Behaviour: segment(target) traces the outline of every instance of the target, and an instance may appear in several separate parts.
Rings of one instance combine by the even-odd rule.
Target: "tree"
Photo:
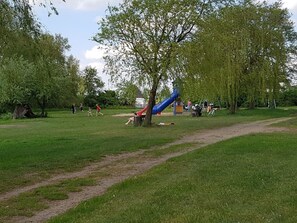
[[[14,4],[11,1],[5,0],[1,1],[0,8],[0,25],[1,29],[0,36],[0,60],[8,56],[13,56],[16,54],[20,55],[28,53],[34,44],[34,37],[38,36],[36,34],[41,31],[39,26],[30,10],[26,5],[25,1],[21,1]]]
[[[281,105],[282,106],[297,106],[297,87],[295,86],[291,87],[288,87],[290,88],[284,90],[280,95],[279,102]]]
[[[171,94],[171,92],[168,86],[166,85],[164,85],[158,92],[159,101],[164,100],[164,99],[169,97]]]
[[[0,96],[0,102],[14,105],[29,104],[36,101],[41,109],[41,115],[45,117],[45,110],[48,104],[58,102],[65,95],[70,95],[66,90],[69,90],[68,86],[70,83],[69,74],[69,70],[66,65],[66,58],[64,54],[65,50],[69,48],[68,41],[60,36],[59,35],[53,36],[44,33],[36,43],[36,48],[35,52],[36,56],[34,58],[15,55],[14,57],[4,59],[0,64],[0,76],[1,80],[0,89],[2,96]]]
[[[285,82],[289,74],[288,64],[292,64],[292,60],[290,60],[290,55],[296,55],[296,33],[290,20],[287,10],[281,8],[279,3],[268,5],[265,3],[254,4],[248,0],[242,5],[223,8],[219,12],[208,17],[201,26],[195,40],[185,48],[184,53],[187,59],[187,71],[189,75],[187,79],[188,85],[200,90],[203,93],[213,98],[222,98],[226,100],[229,105],[231,114],[236,112],[238,99],[243,96],[247,98],[250,108],[253,108],[257,99],[261,97],[264,99],[268,91],[270,99],[275,99],[279,91],[281,82]],[[193,82],[197,86],[192,86]]]
[[[56,14],[58,14],[57,10],[52,2],[47,0],[41,1],[15,0],[2,0],[0,4],[0,25],[1,29],[0,36],[0,56],[9,55],[14,55],[16,51],[18,52],[22,49],[26,49],[31,48],[27,46],[32,46],[32,39],[35,40],[31,37],[36,37],[42,34],[41,25],[36,19],[32,11],[32,6],[38,3],[39,7],[40,6],[48,9],[49,16],[53,12]],[[66,0],[61,0],[64,2]]]
[[[115,91],[111,90],[104,90],[106,91],[101,92],[97,98],[100,105],[103,105],[105,107],[118,105],[119,103],[117,95]]]
[[[54,103],[54,101],[57,101],[62,98],[64,94],[68,93],[64,91],[67,90],[67,83],[69,83],[69,78],[67,82],[67,78],[68,72],[67,68],[65,52],[70,48],[68,40],[58,35],[53,36],[48,34],[43,34],[38,42],[39,56],[34,62],[36,67],[36,72],[32,76],[30,81],[30,85],[32,90],[32,96],[37,102],[41,110],[42,115],[46,114],[45,113],[45,109],[49,103]]]
[[[114,81],[130,80],[150,86],[150,92],[147,112],[144,125],[147,126],[151,125],[152,115],[152,110],[157,90],[160,82],[175,78],[173,74],[168,72],[179,45],[190,38],[191,34],[195,31],[195,27],[197,20],[214,7],[219,1],[211,0],[206,1],[186,0],[124,0],[124,2],[117,7],[108,7],[109,15],[99,23],[100,27],[99,33],[94,37],[94,41],[109,46],[109,54],[105,57],[106,63],[106,70],[111,76]]]
[[[4,59],[0,65],[0,104],[8,103],[8,104],[12,105],[28,103],[30,99],[31,95],[31,90],[28,85],[28,81],[32,73],[35,73],[35,68],[34,64],[30,63],[26,60],[21,57],[19,58],[12,58]]]
[[[64,96],[59,98],[61,98],[60,105],[69,105],[69,102],[73,102],[77,100],[79,96],[81,96],[79,91],[81,81],[83,80],[80,74],[79,66],[79,62],[76,58],[71,55],[72,56],[67,57],[66,62],[66,77],[64,93],[61,95]]]
[[[134,107],[135,103],[136,97],[139,90],[137,86],[134,84],[130,82],[122,82],[124,83],[119,83],[117,86],[117,93],[122,104],[125,105],[133,105]]]
[[[0,25],[1,29],[0,36],[0,75],[1,79],[0,88],[3,94],[0,98],[0,103],[5,103],[10,105],[25,104],[31,103],[36,100],[42,111],[42,115],[44,115],[46,106],[50,104],[54,105],[59,103],[63,100],[76,97],[77,93],[78,62],[73,58],[67,58],[64,54],[70,47],[67,40],[59,35],[53,36],[48,34],[44,34],[39,25],[32,12],[32,5],[29,1],[19,0],[2,0],[0,6]],[[38,1],[40,6],[46,7],[51,12],[58,13],[51,1]]]
[[[84,94],[86,95],[85,100],[85,104],[89,105],[90,106],[94,106],[97,102],[97,97],[100,93],[101,92],[103,87],[104,87],[104,83],[98,75],[98,73],[97,69],[90,66],[87,66],[83,71],[82,78],[83,76],[84,83],[84,87],[85,91]]]

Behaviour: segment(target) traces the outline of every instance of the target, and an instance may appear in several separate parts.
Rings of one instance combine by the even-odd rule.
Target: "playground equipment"
[[[157,114],[161,112],[172,103],[177,99],[179,95],[179,91],[176,89],[174,89],[172,94],[171,94],[169,98],[164,99],[164,100],[153,107],[152,113],[153,115]],[[148,107],[149,106],[145,106],[144,108],[137,112],[136,111],[137,116],[142,116],[143,113],[147,111]]]

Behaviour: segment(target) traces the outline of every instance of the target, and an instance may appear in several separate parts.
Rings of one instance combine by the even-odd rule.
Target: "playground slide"
[[[156,114],[161,112],[173,102],[175,101],[175,100],[179,95],[179,94],[178,90],[174,89],[174,90],[170,97],[165,99],[161,102],[153,107],[152,114]]]
[[[142,114],[142,113],[146,112],[147,108],[148,110],[148,106],[147,104],[144,108],[137,112],[136,111],[137,116],[141,116]]]
[[[174,89],[174,90],[170,97],[165,99],[161,102],[153,107],[152,114],[156,114],[161,112],[175,100],[179,95],[179,94],[178,90]],[[137,112],[137,115],[140,116],[147,110],[148,106],[145,107],[141,110]]]

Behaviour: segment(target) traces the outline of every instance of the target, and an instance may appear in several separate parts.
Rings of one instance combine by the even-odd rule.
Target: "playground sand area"
[[[132,112],[130,113],[125,113],[113,115],[115,117],[129,117],[133,116]],[[174,116],[173,112],[162,112],[161,114],[155,115],[158,116]],[[176,114],[176,116],[189,116],[192,114],[189,112],[184,112],[181,114]]]
[[[19,188],[4,194],[0,194],[0,202],[10,199],[43,186],[56,184],[66,179],[81,178],[90,176],[96,180],[96,185],[83,187],[81,191],[68,194],[68,199],[48,202],[48,208],[35,213],[30,217],[20,216],[10,219],[6,222],[43,222],[53,217],[63,213],[70,209],[75,207],[82,202],[94,197],[104,194],[108,188],[127,179],[143,173],[151,168],[160,164],[171,158],[176,157],[201,148],[214,143],[235,137],[255,133],[263,133],[289,131],[285,128],[273,127],[269,125],[287,120],[291,118],[278,118],[241,124],[237,124],[232,126],[209,130],[200,131],[184,137],[178,140],[159,147],[154,147],[149,149],[115,155],[104,156],[99,162],[96,162],[76,172],[58,174],[44,181],[32,185]],[[183,149],[171,151],[170,147],[184,144],[188,143],[188,147],[180,147]],[[154,151],[163,151],[162,155],[158,156],[154,156]],[[171,112],[167,115],[173,115]],[[121,114],[126,116],[128,114]]]

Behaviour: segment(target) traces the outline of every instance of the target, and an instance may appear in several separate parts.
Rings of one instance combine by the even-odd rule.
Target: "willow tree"
[[[217,13],[206,19],[195,39],[185,50],[185,54],[188,59],[188,72],[190,76],[188,79],[191,84],[194,78],[201,89],[208,92],[213,96],[215,95],[225,99],[229,105],[231,114],[236,111],[238,100],[240,96],[245,95],[251,108],[254,107],[256,99],[260,97],[264,98],[268,91],[271,98],[276,97],[280,87],[280,82],[284,82],[288,75],[287,70],[288,61],[290,55],[296,54],[296,33],[294,32],[293,25],[289,18],[287,10],[281,8],[279,3],[268,5],[266,3],[256,4],[248,1],[241,5],[224,8]]]
[[[37,21],[33,12],[32,7],[35,5],[46,8],[49,15],[53,13],[58,14],[57,10],[52,2],[47,0],[42,1],[32,0],[33,1],[25,0],[0,0],[0,26],[1,30],[0,35],[0,57],[1,60],[4,57],[13,55],[18,54],[25,54],[32,50],[33,43],[33,39],[42,33],[41,28],[41,24]],[[64,2],[66,0],[60,0]]]
[[[105,58],[106,62],[106,72],[109,73],[114,81],[131,80],[135,80],[142,84],[147,84],[150,88],[148,107],[145,120],[145,126],[151,125],[153,107],[157,89],[161,82],[173,78],[169,71],[171,63],[176,54],[176,50],[179,45],[189,39],[195,30],[196,21],[211,10],[217,0],[200,1],[194,0],[124,0],[124,2],[117,7],[109,7],[107,16],[99,22],[100,29],[98,33],[94,38],[95,41],[108,47],[108,53]]]

